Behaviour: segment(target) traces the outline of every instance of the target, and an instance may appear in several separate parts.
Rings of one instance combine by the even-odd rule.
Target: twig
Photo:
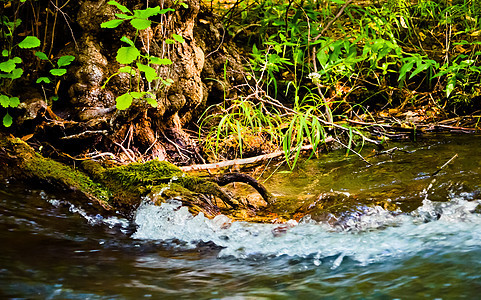
[[[180,155],[184,158],[188,160],[190,158],[184,154],[183,154],[181,150],[183,150],[189,153],[190,154],[192,154],[192,152],[186,149],[183,149],[179,147],[176,143],[168,138],[165,133],[161,130],[161,132],[164,138],[175,147],[179,154]]]
[[[70,0],[60,8],[58,7],[51,1],[50,2],[62,15],[66,22],[67,26],[68,26],[74,42],[76,49],[78,50],[79,48],[76,40],[72,29],[69,22],[68,21],[66,15],[61,9],[62,8],[67,4]]]
[[[118,143],[114,141],[114,145],[115,144],[121,148],[122,150],[132,162],[136,162],[136,160],[132,157],[128,151],[123,145]]]
[[[207,54],[204,58],[205,59],[206,59],[211,55],[219,50],[222,45],[223,44],[226,32],[226,31],[222,26],[223,32],[222,38],[217,48],[213,51]]]
[[[346,145],[343,144],[339,139],[335,139],[335,141],[350,151],[351,151],[359,157],[367,164],[370,166],[372,166],[373,165],[369,162],[359,153]]]
[[[438,170],[434,172],[431,176],[435,176],[437,174],[445,167],[450,163],[456,158],[458,157],[458,154],[457,153],[443,165],[439,168],[438,169]]]
[[[105,136],[106,134],[107,136],[108,132],[107,130],[97,130],[93,131],[89,130],[87,130],[80,133],[72,135],[62,137],[59,139],[65,140],[72,139],[76,139],[87,138],[91,136],[100,134]]]

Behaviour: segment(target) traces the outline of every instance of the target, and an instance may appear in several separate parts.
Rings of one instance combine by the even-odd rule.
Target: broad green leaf
[[[131,92],[130,95],[135,99],[139,99],[143,97],[143,93],[139,92]]]
[[[0,63],[0,71],[2,71],[6,73],[10,73],[11,72],[16,68],[16,64],[13,59],[8,59],[10,60]]]
[[[114,5],[120,10],[124,13],[132,13],[128,8],[120,4],[116,1],[112,0],[113,1],[110,1],[106,4]]]
[[[13,57],[12,60],[15,61],[13,62],[17,64],[22,63],[22,59],[19,57]]]
[[[151,98],[147,97],[149,98],[145,98],[145,101],[153,107],[155,108],[158,107],[158,103],[155,99]]]
[[[116,105],[117,109],[122,110],[124,110],[128,108],[132,103],[133,97],[128,93],[126,93],[116,98]]]
[[[165,39],[165,43],[168,44],[175,44],[175,41],[171,39]]]
[[[40,46],[41,42],[40,41],[37,37],[33,36],[26,36],[25,39],[18,44],[18,47],[23,48],[34,48]]]
[[[20,103],[20,101],[18,97],[10,97],[9,102],[10,100],[9,106],[13,108],[19,107],[18,106]]]
[[[16,69],[15,69],[10,73],[2,77],[7,78],[9,78],[13,80],[16,79],[20,78],[23,74],[24,73],[23,69],[18,68]]]
[[[124,20],[120,19],[116,19],[112,20],[101,23],[101,28],[115,28],[119,26]]]
[[[36,51],[38,52],[35,52],[35,57],[36,55],[39,59],[44,60],[49,60],[46,54],[40,51]]]
[[[61,56],[57,62],[58,67],[62,67],[70,65],[71,62],[75,60],[75,57],[70,55],[64,55],[66,56]]]
[[[41,77],[37,79],[36,82],[36,83],[40,83],[42,82],[47,83],[47,84],[51,82],[49,78],[47,77]]]
[[[157,7],[142,9],[144,10],[134,10],[134,17],[141,19],[147,19],[152,16],[154,16],[161,13],[159,12],[161,11],[159,6],[155,6]]]
[[[2,49],[2,54],[0,54],[4,57],[8,57],[9,53],[9,51],[5,49],[3,51]]]
[[[140,55],[140,51],[135,47],[131,46],[132,47],[122,47],[118,50],[116,58],[117,61],[122,64],[129,64],[136,60],[139,56]]]
[[[131,74],[133,70],[130,66],[124,66],[120,68],[119,68],[118,72],[121,73],[126,73]]]
[[[50,98],[54,101],[57,101],[59,98],[59,96],[57,95],[55,95]]]
[[[157,73],[154,68],[153,68],[149,66],[138,63],[136,65],[141,72],[144,72],[146,78],[148,82],[152,82],[153,80],[157,78]]]
[[[3,120],[3,125],[6,127],[10,127],[12,125],[13,121],[12,117],[7,113],[4,117]]]
[[[0,105],[5,108],[9,107],[10,99],[8,96],[4,95],[0,95]]]
[[[168,65],[172,64],[172,61],[170,59],[166,58],[161,58],[150,56],[152,57],[149,57],[151,63],[153,64],[164,65]]]
[[[122,38],[120,40],[128,44],[133,47],[135,46],[133,41],[127,37],[126,36],[122,36]]]
[[[51,69],[50,72],[52,75],[57,76],[61,76],[65,74],[66,74],[67,70],[62,68],[58,68],[60,69]]]
[[[133,27],[138,30],[142,30],[146,29],[151,26],[151,21],[146,19],[142,19],[134,18],[136,19],[132,19],[130,22]]]
[[[172,36],[174,40],[178,41],[176,42],[184,43],[185,41],[183,37],[181,35],[173,34]]]

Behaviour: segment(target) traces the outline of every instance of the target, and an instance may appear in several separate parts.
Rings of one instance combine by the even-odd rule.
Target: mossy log
[[[230,211],[245,209],[248,205],[241,203],[218,186],[237,181],[248,183],[258,190],[266,201],[273,201],[270,193],[250,176],[242,174],[235,175],[231,174],[214,178],[204,178],[188,175],[172,164],[164,161],[153,160],[145,163],[132,163],[128,165],[106,167],[97,161],[86,160],[81,163],[79,169],[75,169],[41,155],[21,139],[0,135],[0,158],[3,177],[9,176],[31,180],[79,193],[89,200],[83,203],[78,198],[76,204],[85,208],[90,207],[105,212],[119,211],[126,216],[135,209],[145,198],[158,204],[172,198],[179,199],[195,213],[202,212],[208,216],[213,216]]]

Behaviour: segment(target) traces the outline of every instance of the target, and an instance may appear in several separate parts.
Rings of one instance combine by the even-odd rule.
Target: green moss
[[[47,183],[78,191],[96,200],[105,208],[111,208],[108,202],[109,198],[109,191],[93,181],[90,177],[79,171],[55,161],[44,157],[37,153],[28,145],[20,139],[12,138],[4,138],[1,145],[8,147],[10,154],[14,157],[18,167],[24,175],[31,178],[35,178]]]
[[[182,171],[171,163],[155,160],[144,163],[133,163],[128,165],[106,168],[96,161],[85,161],[81,163],[82,172],[48,158],[44,158],[24,142],[18,139],[10,138],[0,138],[0,147],[4,146],[8,151],[8,156],[13,157],[11,163],[29,178],[35,178],[52,185],[79,191],[90,198],[95,200],[105,208],[114,208],[128,211],[138,206],[143,196],[150,194],[154,195],[162,190],[162,195],[157,198],[156,202],[171,198],[178,197],[191,208],[197,211],[209,210],[211,215],[215,215],[213,207],[207,208],[209,204],[205,202],[205,195],[211,195],[234,207],[240,205],[220,188],[218,184],[203,178],[185,175]]]
[[[120,182],[124,185],[130,186],[147,185],[153,186],[153,185],[164,182],[168,182],[172,177],[176,176],[180,177],[183,173],[181,170],[172,164],[164,161],[154,160],[144,163],[132,163],[128,165],[111,168],[105,171],[104,176],[114,179]]]

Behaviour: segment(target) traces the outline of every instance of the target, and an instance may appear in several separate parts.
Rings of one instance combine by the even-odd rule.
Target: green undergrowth
[[[303,145],[311,144],[315,150],[328,136],[348,135],[344,140],[348,153],[355,148],[358,152],[366,140],[384,140],[388,137],[371,137],[367,130],[349,124],[346,120],[356,120],[376,124],[375,111],[386,108],[405,108],[432,107],[436,114],[425,119],[435,122],[447,116],[454,117],[457,112],[478,109],[481,95],[481,7],[478,0],[429,1],[396,0],[368,1],[322,0],[288,1],[270,0],[266,1],[240,0],[228,7],[222,5],[217,11],[234,40],[250,58],[246,66],[246,95],[233,99],[225,99],[224,103],[208,108],[201,123],[201,138],[210,137],[202,144],[217,160],[222,152],[221,146],[228,140],[236,140],[235,157],[242,157],[249,145],[246,133],[261,136],[264,141],[286,151],[286,160],[293,169]],[[355,147],[356,136],[362,140]]]

